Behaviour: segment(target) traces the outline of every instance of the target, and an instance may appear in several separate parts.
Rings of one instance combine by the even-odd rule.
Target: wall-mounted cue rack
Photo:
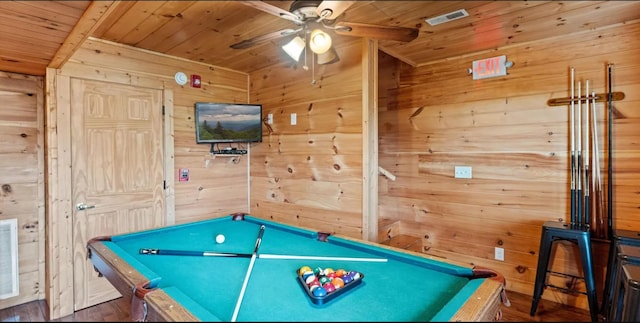
[[[608,93],[599,93],[594,95],[596,97],[589,96],[585,96],[578,98],[573,98],[569,97],[561,98],[550,99],[546,102],[548,106],[564,106],[569,105],[572,101],[576,103],[580,101],[585,104],[588,100],[596,99],[596,102],[606,102],[609,100]],[[624,100],[625,96],[624,92],[612,92],[611,100],[615,101]]]
[[[575,70],[571,66],[570,71],[571,84],[570,97],[550,99],[546,102],[548,106],[566,106],[570,107],[569,117],[571,185],[571,192],[570,223],[573,228],[590,230],[595,238],[606,239],[612,236],[613,227],[612,200],[612,135],[613,101],[623,100],[626,95],[622,92],[612,92],[612,86],[611,73],[613,65],[607,63],[608,75],[607,84],[608,88],[606,93],[589,92],[589,80],[576,82],[574,74]],[[608,115],[606,136],[608,140],[607,151],[608,160],[607,167],[607,207],[603,206],[605,199],[602,187],[597,124],[598,126],[596,102],[604,102]],[[582,95],[583,85],[586,85],[586,89]],[[606,215],[608,223],[604,222]]]

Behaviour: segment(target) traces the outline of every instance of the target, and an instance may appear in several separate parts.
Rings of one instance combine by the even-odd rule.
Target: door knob
[[[87,205],[83,203],[79,203],[76,205],[76,209],[79,210],[83,210],[90,209],[95,207],[95,205]]]

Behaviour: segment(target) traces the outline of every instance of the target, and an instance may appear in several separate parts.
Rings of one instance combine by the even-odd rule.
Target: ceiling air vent
[[[435,17],[427,19],[426,18],[426,22],[433,26],[461,18],[466,17],[469,15],[464,8],[456,11],[445,14]]]

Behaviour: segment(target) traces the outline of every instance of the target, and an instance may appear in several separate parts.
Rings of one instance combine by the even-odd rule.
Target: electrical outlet
[[[270,112],[267,116],[267,124],[271,124],[269,125],[273,124],[273,114],[271,113]]]
[[[470,166],[455,166],[454,175],[455,178],[468,178],[468,179],[472,178],[472,167]]]
[[[291,125],[296,125],[297,123],[297,114],[295,113],[291,113]]]
[[[495,247],[495,259],[497,260],[504,261],[504,249],[499,247]]]

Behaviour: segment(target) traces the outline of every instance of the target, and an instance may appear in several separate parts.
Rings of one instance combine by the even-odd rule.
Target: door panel
[[[163,154],[162,91],[158,90],[80,79],[71,79],[72,188],[73,205],[85,204],[84,211],[77,208],[73,210],[74,280],[74,311],[119,297],[120,295],[105,278],[98,277],[86,255],[86,243],[91,238],[159,227],[164,224],[163,173]]]

